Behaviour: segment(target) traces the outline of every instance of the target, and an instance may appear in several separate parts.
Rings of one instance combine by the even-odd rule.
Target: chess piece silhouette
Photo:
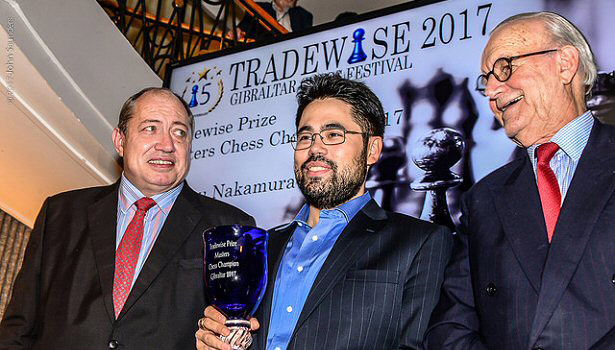
[[[361,28],[358,29],[353,32],[353,39],[354,47],[352,55],[348,58],[348,64],[352,64],[364,61],[367,57],[364,51],[362,46],[362,42],[365,38],[365,30]]]
[[[411,188],[416,191],[429,191],[427,196],[431,198],[431,203],[426,197],[426,204],[421,217],[435,223],[446,226],[454,231],[455,227],[449,212],[446,194],[447,189],[457,185],[462,182],[462,178],[449,169],[461,159],[464,148],[464,139],[459,132],[451,128],[440,128],[432,130],[424,137],[418,140],[417,144],[413,149],[412,160],[419,168],[425,171],[424,177],[412,183]]]
[[[190,108],[195,107],[199,104],[198,103],[196,96],[199,88],[198,85],[194,85],[192,88],[192,97],[190,102],[189,105]]]

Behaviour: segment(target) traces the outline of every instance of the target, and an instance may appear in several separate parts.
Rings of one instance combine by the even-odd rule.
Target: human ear
[[[566,45],[559,49],[559,56],[558,63],[560,79],[561,79],[563,84],[567,85],[571,83],[578,72],[579,68],[579,54],[578,50],[574,47],[570,45]]]
[[[368,141],[367,156],[367,165],[370,166],[376,163],[378,160],[380,158],[383,146],[383,138],[379,136],[370,136]]]
[[[124,135],[120,130],[119,128],[115,128],[113,131],[112,136],[113,142],[116,150],[120,156],[121,157],[123,157]]]

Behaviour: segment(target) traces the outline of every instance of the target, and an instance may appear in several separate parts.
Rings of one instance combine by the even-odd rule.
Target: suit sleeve
[[[399,349],[422,349],[423,336],[428,324],[430,314],[438,300],[440,288],[443,280],[444,270],[450,258],[452,247],[452,235],[447,228],[440,226],[431,232],[416,255],[410,266],[408,277],[404,285],[401,315],[401,335]]]
[[[609,330],[603,337],[590,348],[590,350],[610,350],[615,349],[615,327]]]
[[[0,325],[0,349],[7,350],[30,349],[36,339],[38,324],[40,284],[40,270],[42,250],[42,242],[45,229],[45,224],[48,205],[48,199],[44,204],[37,218],[29,239],[26,249],[22,266],[17,276],[13,287],[12,296]]]
[[[456,235],[452,258],[446,269],[439,302],[433,312],[425,338],[425,350],[486,350],[487,348],[484,344],[479,333],[480,325],[474,302],[474,296],[470,271],[468,239],[468,213],[466,203],[464,198],[461,208],[462,212],[460,232]]]

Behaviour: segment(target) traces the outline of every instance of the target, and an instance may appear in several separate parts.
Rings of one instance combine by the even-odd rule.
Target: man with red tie
[[[475,184],[462,201],[462,217],[453,258],[447,267],[441,297],[432,315],[424,346],[430,350],[492,349],[505,350],[551,349],[556,350],[615,349],[615,182],[615,129],[594,119],[584,103],[597,76],[592,52],[581,32],[566,19],[552,12],[517,14],[500,23],[493,31],[482,56],[481,73],[477,81],[477,90],[487,97],[495,117],[513,142],[527,150],[527,155],[502,167]]]
[[[194,119],[186,103],[166,88],[147,88],[129,98],[121,109],[118,126],[113,132],[113,140],[116,150],[123,159],[124,170],[119,181],[112,185],[71,191],[50,197],[44,203],[30,238],[21,270],[16,280],[11,301],[0,325],[0,349],[193,349],[197,321],[201,310],[206,306],[202,281],[203,261],[201,232],[212,226],[240,223],[250,225],[254,223],[252,218],[238,209],[226,204],[197,194],[184,181],[189,168]]]

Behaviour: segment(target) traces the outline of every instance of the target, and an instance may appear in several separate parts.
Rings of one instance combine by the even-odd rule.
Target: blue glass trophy
[[[212,227],[203,233],[204,253],[204,272],[205,290],[210,303],[227,317],[226,325],[231,331],[230,336],[221,336],[222,340],[231,345],[233,349],[244,350],[248,348],[252,342],[249,319],[255,312],[264,294],[267,281],[267,249],[268,233],[260,228],[238,225]]]

